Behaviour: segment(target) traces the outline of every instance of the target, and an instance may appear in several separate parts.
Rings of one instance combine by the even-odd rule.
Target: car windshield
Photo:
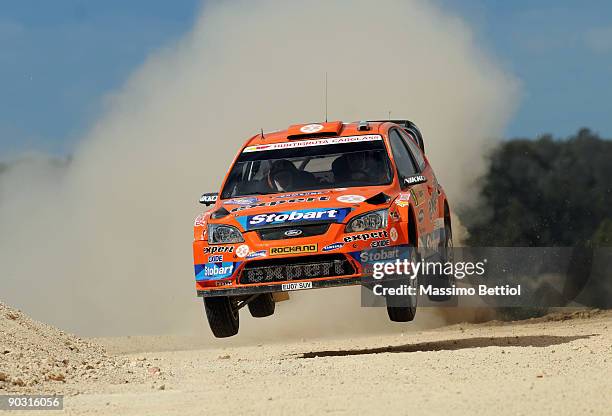
[[[222,199],[246,195],[267,194],[342,187],[371,186],[389,184],[393,177],[384,143],[380,135],[364,135],[358,136],[304,140],[246,147],[241,154],[232,168],[221,195]]]

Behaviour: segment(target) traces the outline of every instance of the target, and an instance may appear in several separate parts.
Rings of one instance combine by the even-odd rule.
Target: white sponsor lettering
[[[383,140],[380,135],[362,135],[358,136],[352,136],[306,140],[302,140],[289,142],[285,142],[262,145],[248,146],[244,148],[243,153],[262,151],[274,150],[288,148],[296,148],[316,146],[359,142]]]
[[[338,210],[332,209],[325,211],[321,211],[303,212],[293,211],[288,214],[284,213],[280,214],[273,213],[269,214],[261,214],[253,216],[249,221],[249,225],[255,225],[263,223],[269,223],[291,221],[296,221],[302,219],[306,220],[311,219],[320,219],[324,214],[328,218],[335,218]]]

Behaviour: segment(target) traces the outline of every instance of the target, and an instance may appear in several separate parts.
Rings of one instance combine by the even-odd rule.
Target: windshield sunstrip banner
[[[371,135],[348,136],[344,137],[326,138],[307,140],[302,140],[251,146],[244,147],[243,153],[283,149],[290,148],[298,148],[316,146],[350,143],[361,142],[378,141],[382,140],[381,135]]]
[[[266,213],[240,217],[236,218],[246,232],[249,230],[277,225],[290,225],[293,223],[305,223],[315,221],[341,222],[350,212],[351,208],[319,208],[315,209],[308,209],[270,213]]]

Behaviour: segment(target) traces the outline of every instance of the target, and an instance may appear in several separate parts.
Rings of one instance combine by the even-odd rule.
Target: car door
[[[420,174],[426,177],[427,181],[424,185],[425,198],[427,203],[425,214],[425,218],[430,225],[428,229],[431,234],[425,238],[428,247],[433,249],[438,246],[440,234],[436,232],[439,222],[437,220],[439,216],[439,207],[440,191],[437,179],[433,170],[427,161],[421,149],[413,138],[404,131],[400,130],[402,137],[415,161]]]
[[[410,150],[406,141],[397,127],[390,130],[388,135],[391,148],[400,179],[400,185],[403,192],[410,192],[415,212],[419,237],[419,247],[424,247],[432,243],[427,241],[427,236],[431,236],[433,229],[433,222],[428,212],[430,199],[431,194],[428,189],[431,174],[431,169],[422,169],[417,160]],[[428,181],[424,183],[419,183],[411,185],[405,185],[402,179],[418,174],[422,174],[427,177]]]

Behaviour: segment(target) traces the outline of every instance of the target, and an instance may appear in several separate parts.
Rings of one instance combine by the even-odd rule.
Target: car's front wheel
[[[398,287],[400,285],[404,285],[412,288],[414,295],[396,296],[387,296],[387,311],[390,320],[394,322],[409,322],[414,320],[417,310],[418,278],[411,279],[407,277],[394,282],[393,286]],[[410,246],[409,259],[413,265],[417,260],[416,247]]]
[[[235,304],[230,297],[224,296],[218,297],[210,297],[204,298],[204,302],[205,310],[209,325],[215,337],[220,338],[230,337],[237,334],[239,329],[239,311],[235,308]]]

